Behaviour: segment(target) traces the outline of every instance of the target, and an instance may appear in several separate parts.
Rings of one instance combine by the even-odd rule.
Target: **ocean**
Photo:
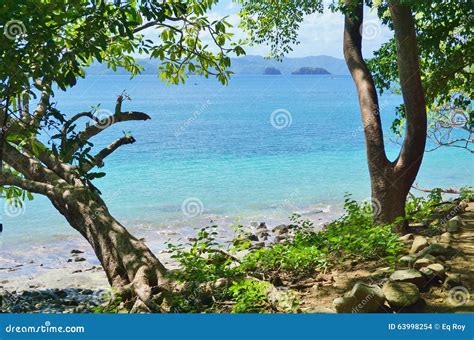
[[[97,149],[130,132],[136,139],[136,144],[124,146],[106,159],[105,177],[95,181],[113,215],[139,237],[152,235],[154,249],[161,249],[168,236],[181,237],[192,235],[195,228],[214,223],[227,227],[234,224],[266,221],[269,226],[287,222],[290,215],[297,212],[319,224],[340,216],[345,193],[351,193],[355,199],[363,200],[371,197],[363,134],[357,95],[350,76],[234,75],[227,87],[212,79],[190,77],[185,85],[175,86],[163,84],[156,76],[141,75],[131,79],[122,75],[87,76],[66,93],[57,91],[55,101],[59,110],[68,116],[100,104],[101,110],[113,110],[117,95],[125,91],[133,100],[124,102],[123,109],[147,112],[152,120],[116,124],[105,130],[93,140]],[[25,202],[24,208],[5,214],[7,208],[2,200],[2,217],[4,228],[1,238],[0,263],[19,251],[38,252],[40,258],[57,249],[71,246],[81,238],[45,198],[36,196],[34,200]],[[444,148],[426,154],[417,181],[421,187],[458,187],[473,183],[474,165],[471,154],[464,150]],[[386,94],[380,98],[380,109],[386,134],[394,115],[394,109],[401,101],[400,95]],[[399,146],[386,139],[388,154],[393,158],[397,155]]]

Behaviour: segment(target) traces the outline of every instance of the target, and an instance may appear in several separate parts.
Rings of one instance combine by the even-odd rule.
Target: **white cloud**
[[[300,57],[316,55],[327,55],[339,58],[343,58],[343,49],[342,44],[343,38],[344,16],[340,13],[334,13],[326,8],[323,14],[317,13],[305,17],[304,21],[300,24],[299,37],[300,44],[293,46],[293,51],[288,55],[292,57]],[[363,41],[363,52],[365,57],[370,57],[373,53],[376,50],[393,35],[389,29],[381,24],[375,12],[366,7],[364,13],[366,25],[366,30],[370,29],[371,35],[367,34]],[[215,19],[229,15],[228,21],[234,26],[233,30],[236,38],[245,38],[246,34],[242,30],[238,28],[239,18],[237,13],[239,9],[238,5],[234,1],[224,1],[211,13],[211,17]],[[268,47],[264,45],[258,46],[246,47],[247,54],[268,55]]]

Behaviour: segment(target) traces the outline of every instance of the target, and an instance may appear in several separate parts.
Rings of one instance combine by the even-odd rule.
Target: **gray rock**
[[[446,232],[440,235],[440,241],[446,243],[450,243],[452,239],[452,234],[450,232]]]
[[[385,296],[391,307],[397,309],[413,305],[418,301],[420,294],[419,290],[417,286],[413,284],[408,282],[392,281],[387,281],[383,287],[383,292]]]
[[[276,236],[274,239],[274,243],[282,243],[286,241],[288,239],[284,236]]]
[[[393,273],[390,277],[391,282],[392,281],[407,282],[414,284],[420,288],[424,285],[426,281],[423,275],[418,271],[414,269],[405,269],[403,270],[398,270]]]
[[[405,267],[409,267],[409,268],[413,267],[413,263],[415,263],[416,259],[416,257],[409,255],[405,255],[399,259],[399,262],[400,266]]]
[[[349,297],[342,297],[336,298],[333,302],[333,306],[335,309],[337,313],[352,313],[353,308],[358,304],[357,300],[356,298],[352,296],[347,296]]]
[[[253,234],[249,234],[247,237],[248,240],[253,241],[259,241],[259,240],[258,236]]]
[[[71,250],[71,254],[83,254],[84,252],[80,250],[76,249],[72,249],[74,250]]]
[[[425,258],[433,262],[437,261],[436,260],[436,257],[432,256],[434,255],[427,254],[422,257]]]
[[[429,259],[424,257],[419,259],[415,262],[413,267],[418,270],[424,267],[426,267],[433,263],[433,261]]]
[[[261,222],[258,226],[257,229],[267,229],[266,223],[265,222]]]
[[[433,271],[426,267],[424,267],[420,269],[420,271],[422,274],[424,276],[429,279],[433,278],[435,275],[435,273]]]
[[[359,281],[354,286],[351,292],[347,296],[338,298],[333,301],[333,305],[338,313],[370,313],[377,312],[382,310],[385,299],[382,289],[380,287],[373,285],[368,285]]]
[[[428,241],[422,236],[418,236],[420,235],[416,236],[414,240],[411,248],[410,253],[415,254],[428,247]]]
[[[289,229],[288,225],[282,224],[277,226],[273,229],[273,232],[277,235],[283,235],[288,233]]]
[[[429,254],[429,255],[436,256],[442,256],[449,257],[454,256],[457,252],[457,250],[449,246],[446,247],[442,245],[435,243],[433,243],[426,248],[421,251],[418,255],[420,257],[424,257]]]
[[[455,216],[447,222],[447,231],[453,233],[458,231],[461,226],[462,228],[462,222],[459,217],[460,216]]]
[[[463,286],[463,279],[461,274],[457,273],[446,273],[447,277],[445,280],[443,285],[448,289],[459,286]]]
[[[442,277],[445,275],[445,270],[444,266],[438,263],[434,263],[427,266],[428,269],[434,272],[437,276]]]
[[[265,247],[265,242],[253,242],[250,247],[251,250],[256,249],[260,249]]]
[[[263,239],[268,238],[270,235],[266,229],[258,229],[255,234],[260,238]]]
[[[414,238],[414,235],[412,233],[408,233],[408,234],[402,236],[397,239],[398,241],[402,242],[407,243],[411,242]]]
[[[86,259],[82,257],[77,257],[73,260],[76,262],[82,262],[86,261]]]

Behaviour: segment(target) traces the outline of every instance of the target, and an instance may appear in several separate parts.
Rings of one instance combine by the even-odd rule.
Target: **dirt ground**
[[[446,313],[474,313],[474,301],[472,291],[474,287],[474,202],[470,202],[464,212],[459,215],[463,225],[458,232],[453,233],[450,241],[443,240],[440,236],[426,237],[430,243],[438,243],[445,246],[448,244],[456,250],[456,254],[450,258],[440,261],[446,269],[447,275],[461,275],[462,279],[460,284],[454,287],[446,286],[441,283],[433,284],[432,282],[421,289],[420,300],[416,305],[395,311],[401,313],[419,312]],[[332,303],[334,299],[341,296],[350,291],[356,282],[362,282],[381,286],[395,269],[382,264],[382,261],[366,261],[362,263],[348,261],[336,269],[326,273],[321,273],[300,283],[293,288],[297,297],[301,302],[301,311],[308,313],[335,313]],[[384,305],[382,311],[393,312],[388,306]]]

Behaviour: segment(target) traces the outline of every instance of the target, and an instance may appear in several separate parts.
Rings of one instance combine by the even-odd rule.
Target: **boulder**
[[[425,258],[433,262],[437,261],[436,260],[436,257],[432,256],[434,255],[427,254],[424,256],[422,257]]]
[[[425,276],[427,279],[431,280],[434,276],[435,278],[435,273],[430,269],[428,267],[424,267],[420,269],[420,271],[424,277]]]
[[[415,237],[411,248],[410,253],[414,254],[418,253],[429,246],[428,241],[423,236],[419,236],[419,235]]]
[[[447,226],[446,230],[449,232],[453,233],[458,231],[461,226],[462,228],[462,222],[459,218],[459,216],[455,216],[447,222]]]
[[[387,281],[383,287],[383,292],[386,298],[390,305],[393,309],[397,309],[413,305],[418,301],[420,294],[419,290],[417,286],[413,284],[408,282],[392,281]]]
[[[256,249],[260,249],[265,247],[265,242],[252,242],[250,248],[251,250]]]
[[[449,257],[454,256],[457,252],[457,250],[449,246],[446,247],[442,245],[435,243],[433,243],[426,248],[421,251],[418,255],[418,257],[425,257],[426,255],[439,256]]]
[[[338,298],[333,301],[333,305],[338,313],[370,313],[382,311],[385,298],[382,290],[380,287],[373,285],[369,285],[358,281],[354,286],[351,292],[347,296]]]
[[[253,241],[259,241],[259,240],[258,236],[253,234],[249,234],[247,237],[248,240]]]
[[[450,232],[446,232],[440,235],[440,241],[446,243],[450,243],[452,239],[452,234]]]
[[[266,223],[265,222],[261,222],[258,226],[257,229],[267,229]]]
[[[73,260],[76,262],[81,262],[86,261],[86,259],[82,257],[77,257]]]
[[[445,270],[444,266],[438,263],[434,263],[427,266],[428,269],[434,272],[437,276],[442,277],[445,275]]]
[[[356,298],[352,296],[347,296],[349,297],[342,297],[336,298],[333,302],[333,306],[335,309],[337,313],[352,313],[353,308],[357,305],[357,300]]]
[[[289,229],[288,225],[282,224],[277,226],[273,229],[273,232],[277,235],[283,235],[288,233]]]
[[[415,262],[416,261],[416,257],[409,255],[405,255],[400,258],[399,261],[400,266],[404,267],[408,267],[411,268]]]
[[[76,249],[74,249],[69,253],[74,254],[83,254],[84,252],[80,250]]]
[[[283,243],[287,241],[287,238],[284,236],[276,236],[274,239],[274,243]]]
[[[408,243],[412,241],[414,239],[414,235],[412,233],[408,233],[408,234],[402,236],[397,239],[399,241],[404,243]]]
[[[418,270],[424,267],[426,267],[435,262],[429,259],[424,257],[419,259],[415,262],[413,267]]]
[[[457,286],[462,286],[463,284],[463,278],[461,274],[457,273],[446,273],[447,277],[445,280],[443,285],[447,288],[450,289]]]
[[[404,282],[408,282],[414,284],[420,288],[424,285],[426,280],[425,279],[423,275],[417,270],[413,269],[406,269],[402,270],[398,270],[396,271],[390,276],[390,280],[393,281]]]
[[[270,235],[266,229],[258,229],[255,234],[260,238],[268,238]]]

